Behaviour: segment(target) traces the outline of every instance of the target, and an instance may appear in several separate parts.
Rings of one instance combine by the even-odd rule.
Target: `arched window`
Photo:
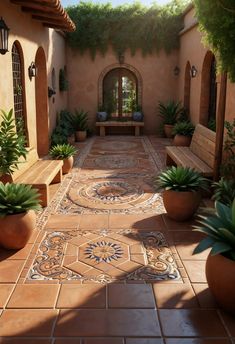
[[[137,80],[135,74],[125,68],[115,68],[106,74],[103,80],[103,104],[106,109],[111,115],[113,117],[130,117],[133,111],[133,106],[138,104],[138,99]]]
[[[20,44],[17,42],[15,42],[12,47],[12,63],[13,83],[14,105],[14,110],[16,121],[17,127],[17,131],[23,130],[26,138],[27,146],[28,144],[28,138],[27,119],[26,115],[25,96],[24,72],[23,53]]]

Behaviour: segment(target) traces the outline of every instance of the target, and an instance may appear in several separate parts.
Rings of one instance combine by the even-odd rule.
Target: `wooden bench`
[[[144,127],[144,122],[130,121],[110,121],[106,121],[104,122],[96,122],[96,127],[99,127],[100,129],[100,136],[103,137],[104,137],[106,133],[105,131],[106,127],[134,127],[135,129],[135,136],[139,136],[140,134],[140,127]]]
[[[216,134],[209,129],[199,124],[195,128],[190,147],[170,146],[166,147],[166,151],[167,155],[166,159],[166,163],[168,166],[174,164],[180,166],[193,168],[207,177],[212,177],[215,160],[215,148]]]
[[[44,207],[48,205],[50,200],[49,189],[49,185],[55,183],[60,183],[62,180],[62,172],[63,160],[43,160],[39,159],[35,148],[30,149],[27,157],[27,161],[22,160],[22,164],[19,165],[19,170],[15,171],[13,175],[13,181],[16,183],[31,185],[36,189],[38,189],[40,194],[41,205]]]

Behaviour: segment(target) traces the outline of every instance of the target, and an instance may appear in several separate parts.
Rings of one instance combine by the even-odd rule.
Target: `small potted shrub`
[[[185,221],[191,218],[198,208],[200,203],[201,197],[201,189],[208,189],[208,180],[199,173],[192,169],[187,167],[178,167],[172,166],[172,167],[160,173],[156,180],[157,189],[164,189],[163,194],[163,202],[168,215],[172,219],[178,221]]]
[[[57,144],[50,149],[50,155],[51,155],[53,159],[59,160],[63,160],[63,165],[62,170],[63,174],[65,174],[69,173],[73,166],[74,159],[73,157],[77,152],[77,150],[72,145],[68,144]]]
[[[235,294],[234,290],[235,286],[235,197],[231,206],[227,206],[222,203],[215,201],[215,210],[213,214],[200,216],[199,225],[194,229],[205,234],[207,236],[198,244],[193,253],[194,254],[200,253],[209,248],[212,248],[206,263],[206,274],[208,285],[218,304],[224,309],[231,313],[235,314]]]
[[[218,182],[214,182],[212,185],[212,186],[214,190],[214,194],[212,197],[213,200],[218,201],[228,206],[231,206],[233,201],[235,197],[235,181],[234,179],[226,180],[223,176]]]
[[[30,186],[29,185],[8,183],[4,184],[0,182],[0,246],[9,249],[19,249],[24,247],[27,243],[36,225],[36,215],[34,211],[40,210],[39,199],[40,196],[37,191]]]
[[[182,121],[184,122],[179,122],[174,125],[172,133],[173,133],[174,137],[173,144],[176,146],[190,146],[191,141],[195,128],[195,127],[191,122],[187,121]]]
[[[19,161],[22,156],[26,161],[26,156],[28,152],[26,148],[26,140],[22,128],[22,123],[18,122],[19,127],[18,128],[18,132],[16,132],[16,128],[15,119],[13,115],[13,109],[11,109],[8,114],[2,110],[1,120],[0,127],[0,180],[4,183],[8,182],[12,182],[12,175],[14,170],[18,169]]]
[[[104,105],[100,105],[97,113],[97,121],[102,122],[106,121],[108,117],[108,114]]]
[[[88,112],[86,112],[83,110],[75,110],[75,114],[73,115],[72,122],[75,131],[75,135],[76,141],[85,141],[86,137],[87,137],[88,123]]]
[[[143,121],[143,116],[142,107],[139,105],[137,104],[133,106],[133,110],[132,119],[135,121]]]
[[[172,132],[173,128],[177,121],[178,115],[179,117],[183,110],[183,109],[180,102],[170,101],[165,104],[161,102],[159,102],[158,108],[160,117],[164,118],[163,119],[164,129],[165,134],[167,138],[172,138],[173,136]]]

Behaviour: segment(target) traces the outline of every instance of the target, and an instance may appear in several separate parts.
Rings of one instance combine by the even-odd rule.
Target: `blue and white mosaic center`
[[[115,243],[103,241],[99,241],[101,242],[89,243],[87,248],[85,249],[85,253],[88,259],[91,259],[96,261],[97,262],[102,262],[109,263],[114,260],[117,260],[122,257],[123,253],[123,250],[120,245]]]

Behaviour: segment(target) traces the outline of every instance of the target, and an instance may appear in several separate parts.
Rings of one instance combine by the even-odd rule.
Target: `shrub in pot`
[[[212,185],[212,186],[214,190],[214,194],[212,197],[212,199],[220,202],[228,206],[231,206],[233,201],[235,197],[235,181],[234,179],[226,180],[223,176],[218,182],[214,182]]]
[[[75,110],[75,112],[72,118],[72,123],[75,131],[75,135],[76,141],[85,141],[86,137],[87,137],[88,123],[88,113],[81,109],[82,110]]]
[[[68,144],[60,144],[53,146],[50,150],[50,155],[51,155],[53,159],[59,160],[63,160],[63,165],[62,170],[63,174],[65,174],[69,173],[73,166],[74,159],[73,157],[77,152],[77,150],[72,145]]]
[[[194,133],[195,127],[191,122],[187,121],[182,121],[184,122],[179,122],[174,125],[172,133],[173,133],[174,137],[173,144],[176,146],[190,146],[191,141],[193,133]]]
[[[207,259],[206,266],[206,274],[208,285],[218,304],[227,311],[235,314],[235,294],[234,290],[235,286],[235,197],[231,206],[227,206],[217,201],[215,203],[215,209],[214,213],[207,215],[200,215],[199,225],[195,227],[195,230],[199,231],[205,234],[207,236],[198,244],[193,253],[194,254],[200,253],[211,247],[211,251]]]
[[[0,127],[0,181],[4,182],[12,182],[12,173],[17,169],[20,162],[19,160],[22,156],[25,160],[28,152],[26,148],[26,139],[22,129],[22,122],[18,120],[17,127],[17,133],[16,130],[16,126],[15,119],[13,115],[13,108],[7,113],[2,110],[1,120]]]
[[[143,117],[142,107],[139,105],[137,104],[133,106],[133,110],[132,119],[135,121],[143,121],[143,119],[144,115]]]
[[[97,113],[97,121],[102,122],[106,121],[108,117],[108,114],[104,105],[100,105]]]
[[[19,249],[24,247],[27,243],[36,225],[36,217],[35,210],[41,210],[39,198],[40,196],[37,191],[30,186],[29,185],[8,183],[4,184],[0,182],[0,246],[9,249]]]
[[[156,185],[157,189],[164,189],[163,194],[163,202],[168,216],[172,219],[176,221],[185,221],[190,219],[198,209],[201,199],[201,189],[208,189],[208,180],[202,176],[199,172],[187,167],[177,167],[173,166],[165,171],[162,171],[156,179]]]
[[[177,121],[177,119],[181,114],[184,110],[184,108],[182,107],[180,102],[176,102],[172,100],[170,101],[169,101],[165,104],[161,102],[159,102],[158,108],[159,114],[163,119],[164,131],[167,138],[172,138],[173,136],[172,130]]]

